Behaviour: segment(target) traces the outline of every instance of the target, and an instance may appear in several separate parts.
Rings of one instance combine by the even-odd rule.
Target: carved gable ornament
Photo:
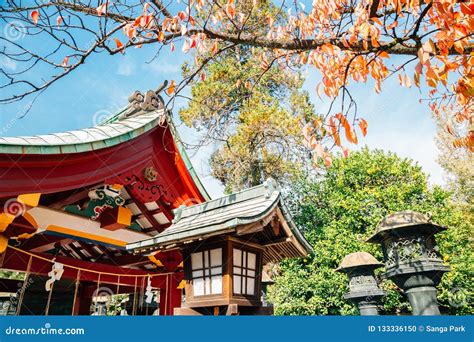
[[[127,107],[122,114],[119,115],[118,119],[120,120],[135,116],[145,112],[152,112],[164,108],[164,101],[159,94],[167,85],[167,80],[156,91],[152,90],[148,91],[144,94],[139,91],[135,91],[128,99],[129,103]]]

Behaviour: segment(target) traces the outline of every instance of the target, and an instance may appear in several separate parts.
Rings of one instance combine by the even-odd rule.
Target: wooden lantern
[[[208,242],[204,245],[194,244],[184,251],[184,261],[186,285],[186,306],[191,308],[204,307],[227,306],[234,304],[241,306],[261,306],[261,291],[262,257],[263,247],[257,244],[244,241],[228,236],[223,238]]]

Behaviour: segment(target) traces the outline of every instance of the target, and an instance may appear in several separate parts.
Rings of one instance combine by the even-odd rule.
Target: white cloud
[[[151,71],[159,75],[168,74],[180,73],[181,69],[181,63],[173,63],[163,62],[156,60],[152,62],[147,64],[143,64],[143,69],[147,71]]]
[[[117,74],[118,75],[125,76],[129,76],[135,73],[135,66],[134,62],[129,59],[125,59],[118,65]]]
[[[429,180],[431,184],[445,185],[445,172],[437,162],[439,151],[435,143],[436,127],[435,122],[430,111],[425,103],[421,104],[418,102],[419,94],[416,89],[407,89],[391,85],[391,90],[379,95],[371,91],[360,104],[362,108],[360,111],[367,114],[362,116],[369,122],[369,131],[366,138],[361,138],[359,144],[363,146],[367,144],[369,148],[373,149],[377,148],[393,152],[402,157],[412,159],[420,165],[425,173],[430,175]]]
[[[17,68],[17,63],[13,60],[9,58],[3,57],[0,60],[0,67],[5,68],[12,70],[16,70]]]
[[[433,136],[429,134],[425,130],[417,131],[408,129],[404,131],[392,130],[388,130],[384,132],[374,131],[370,134],[368,134],[366,139],[362,139],[362,144],[366,144],[369,148],[373,149],[377,148],[396,153],[398,156],[412,159],[420,165],[425,173],[430,175],[429,180],[431,184],[445,185],[445,173],[441,166],[436,161],[438,157],[439,151],[435,143]]]

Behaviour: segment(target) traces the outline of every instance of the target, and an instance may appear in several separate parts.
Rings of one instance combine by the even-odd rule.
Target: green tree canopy
[[[284,67],[277,65],[273,66],[257,81],[261,71],[260,63],[248,49],[230,49],[205,68],[206,77],[193,83],[192,90],[192,98],[187,107],[180,111],[180,117],[186,125],[195,127],[203,133],[204,141],[218,142],[220,146],[211,159],[212,175],[227,185],[228,191],[234,191],[259,184],[270,176],[282,182],[307,160],[306,149],[303,145],[302,126],[314,113],[307,93],[301,89],[303,79],[290,74]]]
[[[228,191],[234,191],[259,184],[270,176],[282,182],[308,162],[309,149],[303,146],[302,126],[316,116],[307,92],[302,90],[303,80],[301,73],[274,59],[268,58],[262,62],[262,56],[270,53],[266,49],[236,45],[226,47],[224,51],[215,56],[209,51],[195,51],[195,64],[203,65],[198,77],[193,78],[191,85],[191,98],[187,106],[180,111],[180,118],[188,126],[193,127],[204,134],[201,144],[218,142],[219,147],[211,159],[212,175],[226,185]],[[269,2],[261,2],[262,16],[278,14],[278,18],[284,17],[280,10]],[[256,17],[250,17],[248,25],[256,35],[263,29]],[[196,72],[190,64],[184,64],[183,69],[183,77],[188,78]],[[238,8],[245,8],[253,5],[249,0],[237,4]],[[232,33],[235,28],[231,24],[226,30]],[[222,49],[224,45],[220,44],[215,49]]]
[[[450,194],[438,187],[429,188],[426,176],[418,165],[407,159],[402,159],[394,154],[365,149],[352,153],[349,158],[337,157],[322,179],[301,178],[296,181],[288,196],[288,201],[294,212],[295,220],[315,250],[308,258],[291,260],[281,263],[274,286],[270,289],[269,298],[275,305],[276,314],[357,314],[356,308],[342,298],[347,291],[348,280],[346,276],[335,272],[343,257],[352,252],[367,251],[382,262],[383,258],[380,246],[364,242],[374,231],[380,220],[386,215],[403,210],[412,210],[430,214],[435,222],[450,227],[447,231],[436,235],[440,251],[453,270],[442,277],[438,296],[442,309],[454,314],[474,313],[472,305],[469,300],[472,296],[472,247],[470,241],[473,226],[460,211],[450,204]],[[392,314],[409,310],[409,305],[398,288],[392,282],[384,281],[382,286],[388,293],[383,302],[385,313]]]

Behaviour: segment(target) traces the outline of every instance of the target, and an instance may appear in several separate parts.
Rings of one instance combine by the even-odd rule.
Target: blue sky
[[[152,59],[157,49],[153,46],[146,46],[141,49],[131,49],[124,55],[109,56],[104,54],[94,56],[84,65],[64,79],[55,84],[38,98],[31,110],[23,119],[17,119],[18,115],[23,112],[31,99],[7,105],[0,105],[0,136],[11,136],[42,134],[89,127],[94,125],[98,118],[102,118],[115,112],[127,103],[127,97],[135,90],[144,91],[157,88],[164,80],[180,80],[181,74],[180,66],[189,56],[183,54],[177,45],[175,53],[170,53],[166,47],[158,58]],[[436,128],[427,105],[419,103],[420,93],[417,88],[401,88],[395,77],[386,82],[380,95],[375,94],[372,83],[364,84],[352,87],[358,106],[359,115],[367,120],[369,125],[367,138],[360,139],[359,146],[352,145],[351,150],[367,145],[371,148],[379,148],[392,151],[403,157],[408,157],[418,162],[429,175],[431,184],[444,184],[443,171],[436,161],[438,151],[434,140]],[[223,187],[211,177],[208,165],[208,158],[214,147],[208,146],[192,156],[192,161],[202,180],[212,197],[221,196]],[[330,102],[327,98],[319,99],[316,94],[315,87],[320,75],[316,69],[307,69],[306,74],[307,79],[305,87],[311,95],[316,108],[320,112],[326,111]],[[181,136],[184,141],[191,142],[196,138],[196,132],[178,124]],[[16,70],[20,67],[8,59],[0,57],[0,67],[10,70]],[[174,113],[185,103],[181,101],[175,104]],[[4,34],[5,28],[1,26],[0,34]]]

